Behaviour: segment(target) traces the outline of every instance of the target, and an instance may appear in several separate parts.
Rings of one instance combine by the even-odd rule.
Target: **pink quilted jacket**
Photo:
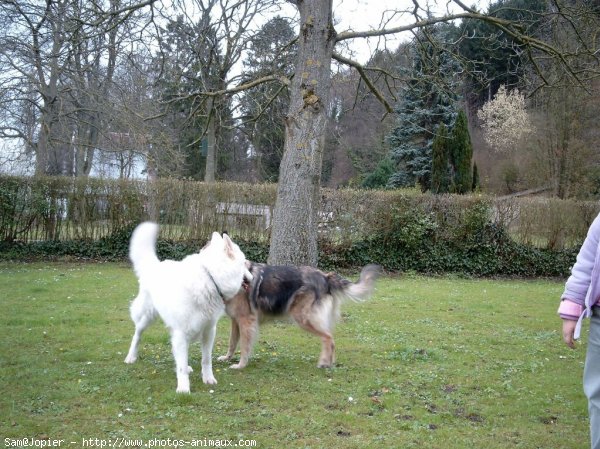
[[[575,338],[579,338],[581,329],[581,323],[584,318],[591,316],[593,306],[600,303],[600,213],[595,219],[589,229],[585,240],[580,250],[575,263],[571,270],[571,274],[566,283],[564,292],[561,297],[561,303],[558,310],[559,315],[564,319],[577,320],[578,322],[575,332]]]

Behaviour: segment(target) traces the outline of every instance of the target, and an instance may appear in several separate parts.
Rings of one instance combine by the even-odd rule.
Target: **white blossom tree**
[[[487,144],[497,151],[502,152],[508,152],[515,148],[519,141],[527,135],[531,133],[532,129],[531,123],[527,109],[524,95],[520,93],[517,89],[507,91],[505,86],[501,86],[494,98],[486,103],[478,112],[478,117],[481,121],[481,126],[483,130],[483,136]]]

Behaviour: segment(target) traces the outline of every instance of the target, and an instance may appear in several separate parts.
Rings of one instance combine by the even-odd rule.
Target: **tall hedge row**
[[[370,262],[381,263],[387,270],[435,273],[453,272],[473,275],[566,276],[589,226],[600,209],[596,203],[539,198],[496,198],[479,195],[442,195],[420,194],[415,191],[329,190],[323,188],[319,230],[320,254],[319,265],[323,268],[356,268]],[[158,250],[161,257],[180,258],[202,246],[212,231],[226,231],[240,243],[250,259],[264,262],[267,256],[270,227],[276,188],[270,184],[217,183],[213,184],[176,180],[163,180],[155,182],[85,179],[0,177],[0,259],[63,257],[102,259],[126,259],[129,236],[134,226],[142,220],[153,219],[162,224]]]

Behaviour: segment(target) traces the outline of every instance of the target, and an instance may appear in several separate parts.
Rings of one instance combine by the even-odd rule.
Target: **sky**
[[[404,23],[408,23],[409,17],[405,16],[394,15],[393,10],[406,10],[414,5],[412,0],[334,0],[334,18],[335,28],[338,33],[346,31],[364,31],[376,29],[381,29],[382,21],[391,20],[387,27],[399,26]],[[383,44],[382,40],[374,37],[369,39],[357,39],[350,42],[352,52],[356,53],[355,57],[359,62],[364,63],[379,45]],[[390,49],[396,48],[402,40],[409,40],[409,34],[399,36],[388,37],[386,44]]]
[[[363,31],[382,28],[382,23],[387,28],[392,28],[414,22],[415,17],[411,14],[416,3],[411,0],[333,0],[334,22],[337,33],[349,30],[356,31]],[[395,49],[403,41],[409,40],[412,36],[410,31],[402,34],[388,37],[386,42],[376,38],[353,40],[350,44],[356,60],[361,63],[365,63],[373,53],[376,48],[385,44],[388,49]],[[452,1],[420,0],[419,5],[428,5],[438,15],[444,15],[450,7],[450,12],[456,12],[460,10]],[[490,2],[489,0],[470,0],[466,3],[481,9],[486,9]],[[424,15],[424,11],[420,11],[420,15]]]
[[[381,28],[382,19],[392,18],[394,10],[405,10],[414,7],[412,0],[333,0],[334,25],[338,33],[345,31],[363,31]],[[351,56],[361,63],[365,63],[381,41],[380,39],[358,39],[351,41],[350,54],[346,50],[343,54]],[[280,15],[290,17],[297,17],[297,10],[290,4],[282,4]],[[401,41],[409,38],[409,35],[388,38],[389,48],[396,48]],[[402,19],[396,14],[389,26],[398,26],[401,22],[408,23],[407,16]]]

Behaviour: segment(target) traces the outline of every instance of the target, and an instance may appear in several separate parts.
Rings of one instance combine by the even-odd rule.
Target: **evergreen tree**
[[[436,127],[442,122],[449,128],[456,118],[460,77],[456,74],[460,73],[459,64],[446,52],[442,52],[438,46],[432,44],[432,39],[444,39],[449,33],[449,25],[438,25],[419,32],[413,41],[411,50],[412,68],[402,69],[408,81],[404,89],[400,94],[401,100],[396,110],[397,121],[398,125],[389,137],[392,161],[396,163],[397,169],[388,182],[388,187],[414,186],[417,182],[423,191],[429,190],[431,183],[432,151],[432,143]]]
[[[478,170],[477,165],[475,162],[473,165],[472,188],[472,191],[476,191],[480,188],[480,184]]]
[[[365,188],[375,189],[380,188],[385,188],[391,175],[394,173],[395,167],[392,161],[388,158],[381,161],[377,166],[374,171],[368,174],[363,181],[361,185]]]
[[[463,194],[472,191],[472,164],[473,150],[471,142],[466,114],[463,110],[460,110],[457,117],[455,124],[452,130],[450,141],[450,150],[451,164],[453,168],[453,189],[455,193]]]
[[[174,129],[178,140],[174,143],[181,153],[180,157],[183,161],[183,166],[176,171],[171,167],[173,161],[161,159],[157,164],[160,176],[164,174],[187,177],[199,180],[204,178],[206,159],[206,144],[202,143],[207,124],[206,109],[198,104],[198,99],[191,93],[207,89],[198,73],[205,72],[207,78],[217,78],[214,52],[219,53],[215,29],[209,27],[201,20],[194,24],[188,23],[182,15],[167,22],[164,32],[164,38],[161,42],[164,59],[156,64],[160,69],[160,76],[157,80],[157,88],[160,92],[161,101],[169,105],[168,114],[165,114],[164,122]],[[160,151],[157,157],[161,157]]]
[[[431,189],[433,193],[448,193],[450,185],[450,169],[449,164],[450,160],[449,155],[449,143],[448,134],[446,126],[442,123],[439,127],[432,144],[432,150]]]
[[[491,22],[466,19],[454,30],[457,31],[456,39],[459,43],[459,52],[465,61],[469,61],[469,68],[466,78],[468,95],[467,102],[470,108],[479,109],[483,104],[494,96],[501,85],[505,85],[510,88],[520,85],[530,65],[526,62],[530,55],[524,49],[524,43],[516,41],[507,33],[499,31]],[[529,29],[533,36],[542,30],[544,23],[543,14],[547,7],[547,2],[543,0],[496,0],[488,6],[487,13],[492,17],[517,23],[522,27]]]
[[[264,83],[245,92],[240,102],[244,117],[243,129],[252,143],[254,155],[263,180],[274,182],[278,180],[279,170],[284,144],[284,120],[289,108],[289,92],[287,87],[278,83]],[[279,16],[272,19],[261,28],[254,39],[249,42],[249,50],[247,58],[244,62],[244,81],[249,82],[255,79],[275,73],[285,73],[289,78],[293,70],[297,50],[296,45],[290,45],[295,36],[294,30],[288,20]]]

